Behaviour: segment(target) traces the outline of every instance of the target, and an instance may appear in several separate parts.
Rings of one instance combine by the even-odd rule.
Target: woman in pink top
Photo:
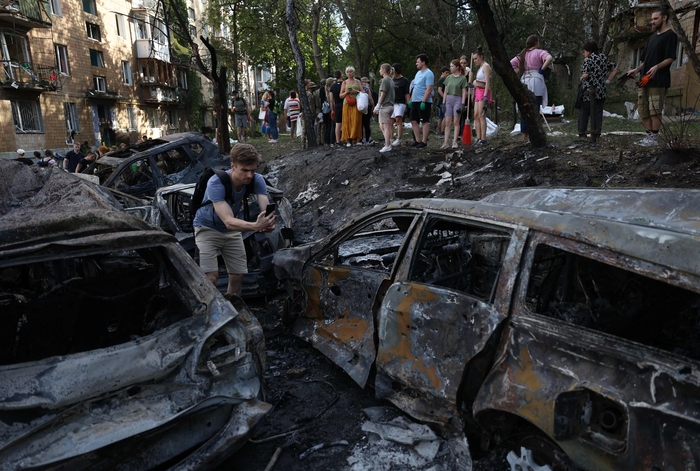
[[[544,78],[544,71],[551,65],[553,58],[546,50],[539,49],[539,40],[537,36],[531,35],[527,39],[525,47],[518,56],[514,57],[510,62],[512,66],[518,74],[522,74],[521,81],[535,95],[538,112],[540,106],[546,106],[548,101],[547,90]],[[525,123],[521,113],[521,132],[526,138],[528,137]]]

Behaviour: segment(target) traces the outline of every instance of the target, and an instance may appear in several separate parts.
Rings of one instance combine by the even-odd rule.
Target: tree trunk
[[[700,61],[694,47],[690,42],[686,33],[680,23],[673,7],[669,4],[668,0],[661,0],[660,3],[668,9],[670,13],[669,17],[669,21],[679,40],[683,46],[684,51],[687,55],[690,63],[696,75],[700,78]],[[696,9],[695,13],[696,15],[700,12]]]
[[[311,116],[311,112],[305,91],[304,74],[305,65],[304,64],[304,58],[297,40],[296,27],[294,16],[294,0],[286,0],[286,27],[291,48],[297,65],[296,72],[297,87],[302,108],[302,118],[304,121],[304,126],[309,149],[317,146],[314,126],[315,116]]]
[[[311,36],[313,51],[313,57],[319,80],[322,80],[325,76],[322,63],[322,53],[318,41],[318,35],[320,20],[322,5],[320,0],[318,0],[312,7],[311,11],[312,19]]]
[[[216,50],[205,37],[200,36],[201,41],[209,51],[211,55],[211,73],[210,80],[212,80],[214,87],[214,95],[213,99],[215,115],[217,116],[217,133],[218,139],[217,143],[222,150],[227,153],[230,151],[230,143],[228,121],[227,78],[227,67],[221,66],[217,72],[218,63]]]
[[[502,79],[507,89],[518,105],[527,125],[530,142],[533,147],[544,147],[548,144],[540,117],[540,111],[537,106],[534,94],[521,82],[511,66],[504,46],[502,37],[497,28],[493,13],[487,0],[469,0],[472,10],[477,13],[480,25],[493,59],[493,69]]]

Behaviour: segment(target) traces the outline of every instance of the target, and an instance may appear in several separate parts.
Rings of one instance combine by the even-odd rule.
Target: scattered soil
[[[519,137],[504,136],[491,140],[489,146],[478,148],[461,148],[456,152],[439,150],[441,139],[433,135],[428,147],[418,150],[403,146],[385,154],[379,153],[380,145],[345,147],[322,147],[298,151],[299,141],[280,140],[277,145],[253,141],[266,159],[261,172],[293,202],[295,238],[299,242],[319,239],[340,228],[356,216],[378,204],[409,197],[477,199],[501,190],[519,187],[664,187],[700,188],[700,153],[694,149],[676,152],[638,147],[632,144],[643,136],[639,135],[610,135],[601,137],[596,146],[567,135],[552,138],[548,148],[534,149]],[[283,448],[274,470],[352,470],[348,461],[354,450],[370,449],[370,437],[360,428],[368,418],[362,410],[368,407],[385,407],[385,421],[403,414],[390,404],[376,400],[370,387],[362,390],[340,369],[281,324],[280,317],[283,296],[248,302],[266,330],[268,369],[265,376],[267,400],[275,406],[266,423],[254,436],[257,441],[300,427],[299,432],[261,443],[249,442],[220,469],[263,471],[278,447]],[[475,462],[473,470],[508,469],[502,448],[495,454]],[[396,462],[376,469],[406,470],[411,469],[463,469],[444,461],[413,468]],[[348,445],[327,446],[301,459],[300,454],[317,444],[327,444],[347,440]]]

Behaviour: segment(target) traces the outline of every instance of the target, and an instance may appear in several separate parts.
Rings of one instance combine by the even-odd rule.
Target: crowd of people
[[[330,146],[350,146],[372,143],[370,121],[377,116],[384,143],[379,152],[387,152],[403,144],[404,120],[411,122],[412,147],[419,148],[427,146],[432,116],[437,115],[437,133],[444,139],[440,149],[458,149],[464,133],[465,125],[473,122],[475,134],[474,146],[488,145],[486,111],[493,103],[493,71],[483,47],[479,45],[473,53],[462,56],[441,67],[437,83],[426,54],[416,55],[416,72],[412,81],[403,76],[401,63],[382,63],[379,73],[378,93],[373,90],[367,77],[357,78],[355,67],[349,66],[326,78],[319,86],[307,80],[305,92],[308,100],[317,143]],[[658,145],[657,138],[666,90],[670,87],[670,64],[676,59],[677,35],[670,29],[667,10],[659,8],[652,13],[652,27],[655,34],[650,39],[639,66],[627,72],[630,77],[640,73],[645,77],[638,93],[638,109],[647,135],[638,145]],[[599,50],[596,41],[589,40],[582,47],[584,59],[581,68],[577,127],[579,138],[591,137],[593,144],[600,135],[607,87],[618,72],[618,66]],[[536,114],[548,106],[549,100],[546,81],[552,70],[553,56],[540,46],[540,37],[533,35],[527,38],[525,47],[509,62],[525,87],[534,94]],[[269,90],[261,99],[261,108],[264,112],[264,131],[272,144],[278,140],[277,118],[283,112],[291,138],[307,137],[301,128],[302,106],[297,92],[292,91],[283,104],[274,101],[274,94]],[[520,112],[520,132],[524,139],[530,139],[525,117]]]

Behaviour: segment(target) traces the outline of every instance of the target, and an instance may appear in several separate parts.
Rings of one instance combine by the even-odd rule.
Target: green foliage
[[[187,120],[189,124],[190,130],[200,130],[203,125],[203,118],[202,114],[203,104],[203,100],[201,83],[199,75],[196,71],[191,69],[187,71],[187,79],[189,88],[183,99],[184,104],[187,111]]]

